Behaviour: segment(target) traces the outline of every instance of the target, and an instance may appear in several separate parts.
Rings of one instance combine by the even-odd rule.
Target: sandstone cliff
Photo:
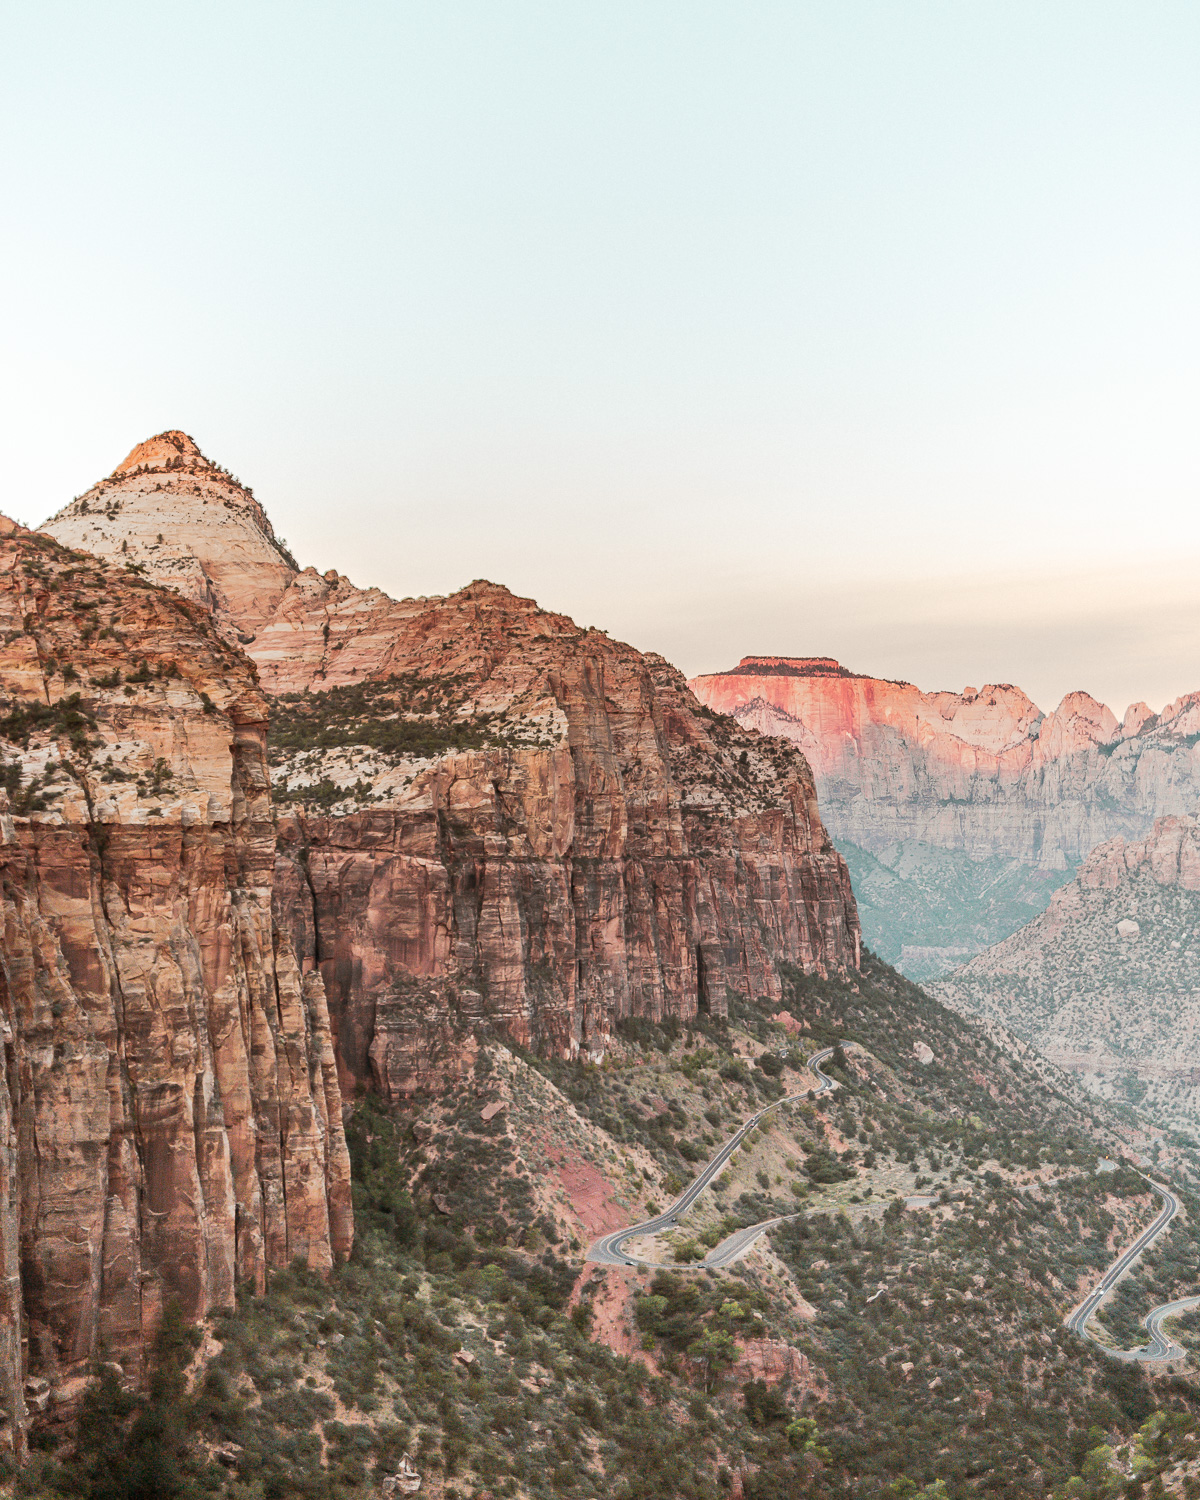
[[[4,927],[0,983],[6,1066],[0,1096],[5,1157],[0,1175],[0,1253],[4,1260],[4,1406],[19,1423],[22,1383],[50,1382],[51,1400],[68,1401],[99,1350],[135,1374],[166,1303],[174,1298],[189,1317],[232,1302],[237,1281],[261,1287],[268,1269],[298,1257],[324,1269],[351,1247],[349,1170],[325,998],[318,974],[302,977],[286,932],[272,922],[274,839],[265,753],[267,709],[248,662],[215,634],[207,610],[44,537],[13,530],[0,540],[0,743],[4,806],[0,822],[0,896]]]
[[[1020,689],[1002,684],[957,693],[924,693],[912,685],[857,675],[828,660],[746,657],[734,672],[701,676],[689,684],[702,702],[764,732],[787,736],[802,748],[814,771],[823,813],[859,884],[876,890],[866,934],[888,958],[901,959],[903,943],[971,951],[1012,931],[1037,913],[1053,890],[1096,845],[1116,835],[1139,838],[1159,816],[1194,812],[1200,803],[1200,693],[1190,694],[1153,716],[1143,704],[1132,705],[1121,724],[1107,707],[1083,693],[1070,693],[1054,711],[1044,715]],[[909,907],[907,928],[888,926],[887,907]]]
[[[298,815],[282,828],[278,899],[297,922],[297,945],[319,962],[337,1021],[341,1061],[358,1081],[373,1077],[392,1093],[412,1088],[454,1050],[447,1027],[488,1019],[521,1046],[601,1056],[615,1021],[631,1015],[690,1018],[699,1005],[723,1014],[728,991],[750,998],[779,998],[778,961],[824,971],[857,965],[857,923],[844,865],[824,834],[808,767],[790,748],[702,714],[675,669],[488,584],[476,584],[444,601],[431,601],[391,638],[387,664],[403,684],[455,685],[427,732],[448,742],[389,750],[376,728],[402,713],[419,729],[421,704],[396,687],[366,700],[349,689],[278,703],[277,781],[282,796],[298,798]],[[311,795],[323,785],[344,798],[322,816]],[[361,803],[344,799],[350,784],[360,786]]]
[[[373,1083],[391,1095],[447,1080],[469,1057],[471,1032],[485,1022],[521,1045],[568,1055],[602,1053],[615,1021],[630,1015],[690,1017],[700,1005],[723,1012],[727,993],[778,1000],[780,961],[823,972],[857,966],[858,924],[846,869],[822,827],[810,770],[796,751],[703,711],[670,666],[484,582],[442,598],[399,601],[312,569],[290,574],[264,615],[267,594],[222,584],[217,616],[243,642],[275,702],[272,759],[281,814],[276,912],[327,989],[345,1084]],[[165,538],[137,554],[163,582],[228,578],[227,540],[244,574],[252,542],[257,577],[269,574],[278,556],[264,515],[248,515],[230,480],[196,454],[187,461],[230,502],[172,481],[182,434],[167,434],[134,451],[148,457],[97,486],[114,520],[83,535],[79,501],[45,528],[113,556],[129,556],[121,524],[135,516],[138,534]]]
[[[983,1015],[1028,1038],[1047,1058],[1077,1073],[1098,1093],[1140,1105],[1159,1121],[1193,1130],[1200,1124],[1200,940],[1200,828],[1192,817],[1160,819],[1146,839],[1112,839],[1093,851],[1072,882],[1055,893],[1045,913],[1005,941],[986,950],[931,989],[958,1011]]]

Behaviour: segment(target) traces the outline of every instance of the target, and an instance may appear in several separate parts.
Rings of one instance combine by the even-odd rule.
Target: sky
[[[1079,687],[1122,709],[1200,688],[1200,108],[1200,8],[1191,0],[788,0],[778,3],[383,0],[40,4],[11,10],[0,55],[0,510],[36,525],[154,432],[178,426],[253,487],[300,560],[403,595],[444,593],[485,576],[697,672],[727,669],[746,653],[832,654],[854,669],[937,688],[1014,681],[1046,709]]]

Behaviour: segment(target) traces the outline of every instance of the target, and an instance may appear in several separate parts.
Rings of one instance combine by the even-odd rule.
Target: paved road
[[[1162,1325],[1165,1320],[1200,1305],[1200,1297],[1193,1296],[1155,1307],[1143,1321],[1151,1336],[1151,1343],[1144,1350],[1112,1351],[1118,1358],[1146,1360],[1158,1359],[1169,1360],[1184,1357],[1187,1351],[1164,1334]]]
[[[809,1058],[808,1067],[819,1081],[818,1086],[774,1101],[750,1117],[676,1200],[661,1215],[599,1238],[589,1249],[586,1259],[599,1264],[636,1266],[652,1264],[632,1257],[623,1250],[624,1243],[634,1237],[654,1234],[676,1226],[680,1219],[720,1172],[748,1134],[758,1126],[766,1115],[782,1105],[807,1099],[809,1092],[824,1093],[836,1087],[836,1082],[821,1071],[820,1065],[832,1055],[834,1048],[828,1047]],[[736,1232],[715,1248],[703,1262],[691,1263],[694,1268],[719,1268],[730,1263],[761,1233],[783,1219],[775,1218]]]
[[[776,1225],[787,1221],[798,1215],[786,1215],[770,1219],[737,1231],[718,1244],[709,1254],[701,1264],[703,1268],[718,1269],[725,1268],[745,1254],[760,1236]]]
[[[1151,1336],[1150,1343],[1138,1349],[1116,1350],[1101,1343],[1087,1327],[1104,1297],[1126,1276],[1142,1253],[1168,1228],[1180,1209],[1179,1200],[1167,1186],[1145,1179],[1163,1201],[1163,1209],[1150,1226],[1116,1259],[1087,1297],[1068,1314],[1064,1325],[1111,1356],[1126,1361],[1158,1361],[1182,1357],[1186,1352],[1163,1332],[1163,1321],[1200,1304],[1200,1295],[1153,1307],[1143,1321]],[[810,1092],[824,1093],[838,1086],[819,1067],[833,1054],[833,1046],[812,1055],[807,1065],[820,1082],[816,1090],[805,1090],[773,1102],[752,1115],[663,1214],[599,1238],[589,1249],[586,1259],[595,1263],[634,1267],[654,1264],[631,1257],[623,1248],[627,1240],[676,1227],[681,1217],[721,1171],[748,1134],[776,1107],[805,1099]],[[794,1215],[773,1218],[734,1232],[712,1250],[702,1262],[691,1262],[693,1268],[723,1269],[739,1258],[764,1232]]]
[[[1146,1177],[1146,1180],[1163,1201],[1163,1209],[1153,1222],[1113,1263],[1087,1297],[1068,1314],[1064,1324],[1074,1332],[1096,1344],[1105,1353],[1124,1361],[1150,1361],[1178,1358],[1186,1352],[1162,1333],[1163,1320],[1191,1306],[1200,1305],[1200,1298],[1189,1298],[1155,1307],[1143,1321],[1151,1335],[1151,1343],[1137,1349],[1117,1350],[1103,1344],[1087,1327],[1103,1299],[1127,1274],[1143,1251],[1166,1230],[1180,1209],[1179,1201],[1169,1188]]]

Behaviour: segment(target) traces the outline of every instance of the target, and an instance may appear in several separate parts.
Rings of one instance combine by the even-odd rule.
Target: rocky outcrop
[[[476,583],[450,597],[395,601],[331,572],[273,573],[278,555],[268,523],[179,433],[152,440],[97,490],[114,520],[81,532],[96,504],[75,502],[45,529],[120,558],[129,556],[122,524],[136,517],[138,560],[163,582],[203,577],[218,621],[244,645],[275,702],[272,759],[281,818],[275,908],[305,967],[323,976],[346,1087],[373,1083],[392,1096],[445,1081],[469,1059],[469,1034],[486,1024],[524,1047],[598,1056],[622,1016],[691,1018],[700,1006],[723,1012],[729,995],[778,1000],[780,961],[826,972],[858,964],[858,923],[845,867],[822,827],[809,766],[796,751],[703,712],[673,668],[488,583]],[[269,588],[241,587],[251,553]]]
[[[1200,1028],[1200,828],[1195,819],[1170,817],[1159,820],[1148,837],[1135,841],[1114,838],[1093,851],[1074,880],[1055,893],[1045,913],[1000,944],[991,947],[933,987],[935,993],[954,1009],[999,1023],[1031,1041],[1041,1054],[1079,1075],[1097,1093],[1136,1104],[1162,1122],[1194,1131],[1200,1120],[1200,1071],[1196,1064]]]
[[[352,1234],[348,1163],[326,1002],[319,974],[304,975],[271,910],[275,853],[265,752],[267,709],[248,661],[216,634],[206,609],[41,536],[12,532],[0,540],[0,744],[5,801],[0,821],[0,995],[6,1066],[0,1098],[0,1236],[8,1341],[0,1350],[10,1392],[28,1378],[49,1382],[51,1402],[69,1400],[100,1348],[133,1374],[169,1300],[193,1318],[232,1302],[237,1282],[261,1288],[268,1270],[299,1257],[322,1270],[349,1251]]]
[[[769,1387],[782,1385],[798,1403],[802,1403],[814,1386],[808,1359],[801,1351],[786,1343],[769,1338],[739,1340],[737,1346],[737,1360],[728,1373],[729,1384],[740,1387],[751,1381],[760,1381]]]
[[[812,766],[826,822],[859,878],[880,887],[880,906],[912,907],[908,930],[885,931],[884,921],[870,923],[867,936],[890,958],[899,958],[901,945],[971,949],[1004,936],[1036,913],[1054,888],[1095,846],[1117,835],[1136,838],[1148,832],[1157,816],[1194,812],[1200,802],[1200,693],[1187,695],[1154,716],[1144,704],[1132,705],[1120,724],[1109,709],[1084,693],[1069,693],[1052,713],[1044,714],[1020,689],[1004,684],[937,693],[849,672],[832,660],[748,657],[732,672],[701,676],[688,684],[703,703],[765,733],[782,735],[799,745]],[[979,878],[938,853],[946,850],[980,867]],[[1002,911],[995,906],[995,891],[1008,886],[1013,896]]]

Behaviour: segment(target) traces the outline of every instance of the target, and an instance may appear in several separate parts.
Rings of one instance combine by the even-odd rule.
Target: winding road
[[[806,1065],[818,1080],[818,1086],[776,1100],[755,1113],[721,1149],[676,1200],[660,1215],[601,1237],[588,1250],[586,1259],[594,1263],[635,1267],[656,1264],[632,1257],[623,1250],[624,1243],[635,1237],[654,1234],[677,1226],[681,1217],[722,1170],[748,1134],[756,1128],[767,1114],[785,1104],[803,1101],[811,1094],[826,1093],[838,1085],[821,1070],[820,1064],[832,1057],[834,1047],[828,1047],[814,1054]],[[732,1263],[766,1230],[790,1216],[780,1216],[737,1231],[713,1249],[703,1261],[690,1263],[694,1269],[719,1269]]]
[[[1183,1357],[1187,1351],[1164,1334],[1162,1325],[1165,1320],[1200,1304],[1200,1297],[1191,1297],[1156,1306],[1142,1320],[1151,1335],[1151,1343],[1134,1349],[1118,1350],[1105,1344],[1087,1327],[1104,1298],[1124,1278],[1140,1255],[1167,1229],[1180,1209],[1179,1200],[1167,1186],[1144,1178],[1163,1201],[1163,1209],[1156,1218],[1113,1263],[1087,1297],[1070,1312],[1064,1321],[1067,1328],[1090,1341],[1111,1357],[1128,1362],[1163,1361]]]
[[[1185,1356],[1186,1351],[1163,1332],[1164,1321],[1200,1304],[1200,1296],[1188,1297],[1154,1307],[1142,1320],[1150,1335],[1150,1343],[1135,1349],[1117,1350],[1103,1343],[1087,1326],[1103,1300],[1129,1272],[1142,1253],[1166,1231],[1180,1210],[1179,1200],[1169,1188],[1148,1178],[1144,1179],[1163,1200],[1163,1209],[1153,1222],[1115,1260],[1088,1295],[1064,1319],[1065,1326],[1115,1359],[1132,1362],[1167,1361]],[[588,1250],[586,1260],[599,1264],[631,1267],[656,1266],[627,1253],[623,1247],[629,1240],[676,1227],[684,1214],[721,1171],[747,1136],[778,1106],[805,1100],[812,1093],[825,1093],[838,1086],[819,1066],[833,1055],[833,1046],[813,1054],[807,1065],[819,1081],[816,1090],[809,1089],[778,1099],[752,1115],[662,1214],[599,1238]],[[712,1249],[703,1261],[689,1263],[692,1269],[722,1269],[739,1259],[764,1232],[795,1215],[783,1215],[738,1230]]]

